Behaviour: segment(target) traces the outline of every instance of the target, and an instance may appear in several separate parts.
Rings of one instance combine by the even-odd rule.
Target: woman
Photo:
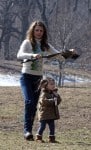
[[[33,124],[36,112],[36,109],[40,92],[38,89],[38,85],[42,77],[43,73],[42,69],[43,67],[43,61],[42,56],[45,55],[56,53],[59,52],[55,49],[48,43],[47,38],[47,31],[45,26],[43,22],[39,21],[36,21],[32,23],[29,28],[26,35],[26,39],[23,41],[21,45],[18,53],[17,54],[17,58],[22,60],[25,61],[28,59],[36,58],[38,60],[34,61],[28,61],[24,63],[23,64],[22,68],[20,81],[21,85],[22,92],[24,97],[24,102],[25,106],[24,111],[24,136],[26,140],[33,140],[33,136],[32,131]]]

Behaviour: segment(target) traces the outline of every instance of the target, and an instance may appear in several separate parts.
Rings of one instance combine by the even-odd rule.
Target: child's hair
[[[40,82],[39,89],[43,89],[42,88],[46,90],[47,88],[48,83],[51,81],[55,82],[55,80],[53,78],[49,77],[45,78],[47,79],[42,79]]]

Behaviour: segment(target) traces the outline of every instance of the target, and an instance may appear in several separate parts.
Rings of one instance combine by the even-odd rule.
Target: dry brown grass
[[[48,128],[44,133],[44,140],[47,142],[43,143],[31,142],[26,142],[23,137],[23,102],[20,87],[0,87],[0,149],[3,150],[45,150],[49,149],[51,150],[55,149],[60,150],[90,150],[91,148],[91,89],[85,88],[63,88],[59,89],[59,93],[60,93],[63,100],[62,101],[61,105],[59,107],[61,119],[56,122],[56,137],[59,142],[60,143],[53,144],[49,144],[47,139],[48,133]],[[38,127],[38,123],[37,116],[36,117],[33,132],[35,136]]]
[[[60,106],[59,107],[61,119],[56,122],[56,139],[60,142],[58,143],[52,144],[48,143],[48,128],[45,130],[43,138],[47,142],[43,143],[37,143],[36,141],[32,142],[26,142],[23,137],[23,107],[24,109],[23,102],[20,87],[0,87],[0,150],[51,150],[55,150],[53,149],[62,150],[91,150],[91,88],[87,86],[89,88],[63,88],[59,89],[59,92],[62,98],[62,102]],[[21,66],[20,62],[8,61],[3,61],[1,62],[0,63],[0,73],[5,73],[9,72],[14,73],[19,73],[21,68]],[[33,131],[35,137],[35,135],[38,127],[38,123],[37,114],[35,119]],[[79,70],[78,74],[83,74],[84,76],[88,76],[90,79],[90,73],[86,74],[85,73],[84,75],[84,71]],[[66,72],[71,71],[73,74],[77,72],[70,69]]]

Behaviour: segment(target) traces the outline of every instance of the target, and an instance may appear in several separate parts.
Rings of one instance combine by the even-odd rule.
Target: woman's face
[[[38,39],[42,39],[44,32],[43,27],[37,25],[36,27],[35,25],[34,32],[34,38]]]

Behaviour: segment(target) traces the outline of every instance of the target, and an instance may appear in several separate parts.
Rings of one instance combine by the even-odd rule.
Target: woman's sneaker
[[[24,135],[24,137],[25,139],[30,141],[34,141],[33,135],[29,132],[26,132]]]

